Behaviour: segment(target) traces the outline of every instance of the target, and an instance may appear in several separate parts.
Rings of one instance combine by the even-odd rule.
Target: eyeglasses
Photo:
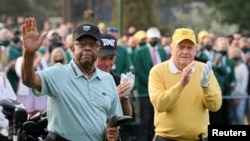
[[[84,47],[89,46],[93,49],[96,49],[100,47],[100,42],[98,41],[89,42],[85,41],[79,41],[81,42],[77,42],[73,43],[73,46],[79,48],[86,48]]]

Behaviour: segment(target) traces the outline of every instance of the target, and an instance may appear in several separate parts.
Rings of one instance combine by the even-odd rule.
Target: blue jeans
[[[245,124],[244,119],[245,114],[246,104],[247,99],[245,98],[243,94],[239,94],[236,96],[239,96],[239,99],[235,99],[233,101],[230,107],[231,119],[231,124],[234,125],[243,125]],[[235,101],[238,100],[238,102],[237,102],[238,104],[235,104]]]

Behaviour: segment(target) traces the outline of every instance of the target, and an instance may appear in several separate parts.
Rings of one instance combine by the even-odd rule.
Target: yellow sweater
[[[200,75],[204,65],[204,63],[199,62],[195,62],[194,66],[195,70],[191,73],[189,83],[183,87],[180,83],[182,75],[180,72],[174,73],[170,71],[170,59],[153,67],[150,71],[149,78],[149,82],[148,86],[150,99],[154,107],[155,113],[155,118],[154,122],[155,128],[155,134],[161,136],[170,138],[181,141],[190,141],[199,140],[198,135],[201,134],[206,138],[208,133],[209,115],[208,110],[212,111],[216,111],[220,109],[222,102],[221,89],[212,70],[209,85],[207,88],[202,88],[200,85]]]

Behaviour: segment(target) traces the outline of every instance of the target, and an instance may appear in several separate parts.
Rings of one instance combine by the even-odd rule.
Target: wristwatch
[[[130,97],[128,96],[124,96],[126,97],[122,97],[126,99]]]

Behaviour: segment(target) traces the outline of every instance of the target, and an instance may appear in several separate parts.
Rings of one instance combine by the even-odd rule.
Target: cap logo
[[[182,31],[182,35],[188,35],[188,31]]]
[[[84,26],[83,27],[84,32],[85,31],[88,31],[92,28],[90,26],[86,25]]]
[[[101,39],[103,43],[103,46],[110,46],[115,47],[115,39]]]

